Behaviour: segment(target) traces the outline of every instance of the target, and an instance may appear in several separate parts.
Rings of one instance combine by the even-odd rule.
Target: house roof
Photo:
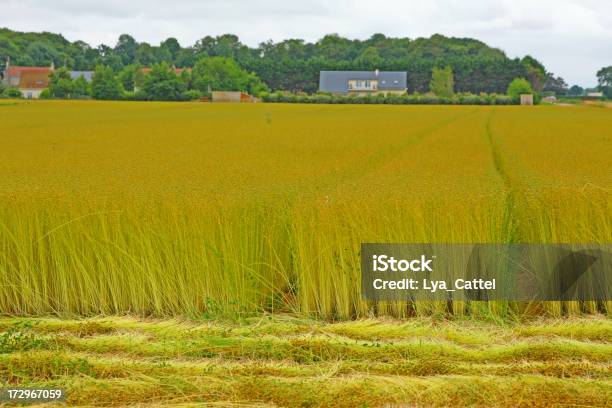
[[[41,67],[19,66],[14,66],[10,65],[6,71],[6,75],[9,77],[18,77],[27,72],[32,73],[45,73],[48,75],[53,70],[49,67]]]
[[[405,90],[407,87],[407,72],[397,71],[320,71],[319,91],[338,93],[348,93],[348,80],[378,80],[378,90]]]
[[[49,83],[49,72],[42,71],[38,70],[25,70],[21,72],[18,88],[23,89],[43,89],[47,87]]]
[[[76,79],[80,77],[83,77],[87,82],[91,82],[94,72],[92,71],[70,71],[69,73],[71,77],[72,80]]]

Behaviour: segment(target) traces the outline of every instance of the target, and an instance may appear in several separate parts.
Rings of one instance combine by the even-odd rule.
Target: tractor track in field
[[[503,241],[509,243],[518,242],[518,228],[516,210],[516,203],[518,198],[518,194],[505,167],[499,145],[496,142],[491,128],[491,124],[495,111],[493,108],[488,115],[486,120],[485,131],[491,150],[494,167],[497,173],[502,180],[506,191],[504,199],[504,209],[502,233]]]

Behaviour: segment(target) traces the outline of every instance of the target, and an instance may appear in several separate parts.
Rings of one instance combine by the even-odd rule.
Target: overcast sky
[[[0,26],[21,31],[49,31],[62,34],[70,40],[83,40],[94,46],[103,43],[113,46],[120,34],[129,33],[138,40],[156,44],[168,37],[176,37],[183,46],[190,45],[203,36],[233,33],[239,36],[243,43],[253,46],[270,39],[277,41],[290,38],[301,38],[314,42],[326,33],[337,33],[346,37],[364,39],[378,32],[395,37],[427,37],[435,33],[460,37],[474,37],[503,50],[511,57],[530,54],[541,60],[549,70],[563,77],[571,84],[591,86],[596,84],[595,74],[598,69],[612,64],[612,0],[369,0],[140,0],[0,0]]]

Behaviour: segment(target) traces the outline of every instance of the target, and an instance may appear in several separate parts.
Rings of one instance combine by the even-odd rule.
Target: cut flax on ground
[[[493,407],[608,406],[612,400],[612,344],[612,323],[605,317],[550,319],[541,318],[521,323],[503,323],[461,318],[450,320],[421,317],[406,320],[374,319],[329,323],[284,315],[265,315],[236,322],[218,320],[202,321],[171,319],[159,320],[128,317],[103,317],[71,320],[52,318],[0,318],[0,386],[23,387],[58,387],[66,389],[68,406],[252,406],[363,407],[474,406]]]

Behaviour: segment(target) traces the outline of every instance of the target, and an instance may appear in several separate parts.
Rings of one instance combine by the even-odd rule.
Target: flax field
[[[612,305],[605,302],[551,302],[539,304],[446,302],[384,303],[373,305],[360,296],[359,249],[360,242],[609,243],[612,237],[611,187],[612,110],[592,107],[271,105],[182,104],[74,101],[24,101],[0,106],[0,314],[76,316],[131,314],[146,317],[193,316],[247,316],[258,313],[295,313],[315,318],[338,320],[380,316],[402,317],[431,315],[510,316],[529,314],[555,316],[610,313]]]
[[[0,105],[0,388],[61,388],[66,401],[29,406],[120,407],[544,407],[612,407],[612,302],[599,301],[547,302],[367,302],[360,297],[360,243],[611,243],[612,234],[612,109],[591,107],[317,105],[99,102],[89,101],[13,101]]]

